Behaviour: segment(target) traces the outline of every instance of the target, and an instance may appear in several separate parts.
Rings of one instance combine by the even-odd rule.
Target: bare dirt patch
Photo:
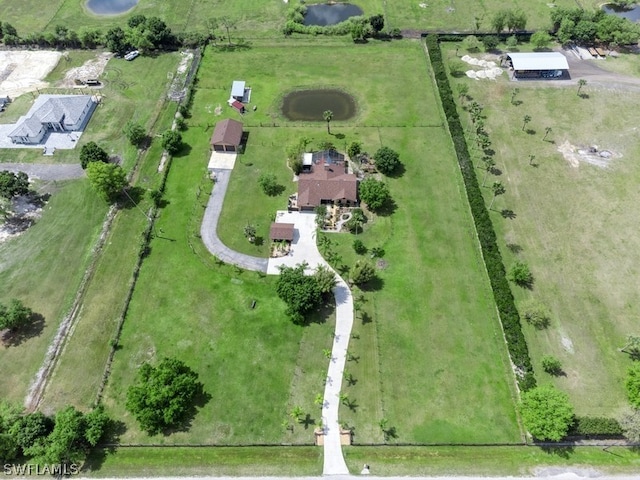
[[[82,66],[69,69],[65,75],[65,77],[60,83],[60,87],[68,88],[85,87],[83,84],[78,84],[77,81],[83,83],[90,79],[98,79],[102,74],[112,54],[108,52],[100,53],[94,58],[85,62]]]
[[[4,222],[0,224],[0,243],[19,235],[28,229],[42,214],[42,208],[44,204],[44,199],[37,195],[27,195],[15,197],[2,206],[4,211]]]
[[[559,145],[557,150],[561,153],[567,162],[574,168],[578,168],[581,163],[586,163],[603,168],[609,167],[612,160],[617,158],[621,158],[622,154],[609,149],[601,149],[598,145],[582,146],[572,145],[569,141],[565,140],[562,144]]]
[[[47,51],[0,51],[0,95],[6,95],[12,98],[17,97],[25,93],[49,86],[50,85],[42,80],[57,64],[61,56],[61,52]]]

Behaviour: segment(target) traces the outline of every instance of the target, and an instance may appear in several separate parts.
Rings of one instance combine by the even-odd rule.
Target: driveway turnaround
[[[206,208],[201,226],[201,237],[204,244],[211,253],[226,263],[232,264],[245,269],[254,271],[267,272],[268,259],[255,257],[237,252],[224,245],[217,235],[217,227],[228,185],[230,176],[232,170],[224,169],[213,169],[216,180]]]
[[[314,213],[277,211],[276,221],[280,223],[294,223],[294,238],[290,255],[278,258],[264,259],[241,254],[226,247],[217,236],[217,226],[228,184],[231,170],[221,168],[213,170],[216,180],[206,208],[201,228],[201,238],[210,252],[225,262],[250,270],[267,272],[275,275],[279,274],[279,266],[294,266],[305,262],[308,266],[305,272],[310,273],[319,265],[330,267],[318,250],[315,238],[316,226]],[[323,400],[322,417],[324,432],[324,450],[323,475],[349,475],[348,469],[342,453],[339,418],[340,393],[353,321],[353,299],[347,283],[334,271],[337,282],[333,291],[336,305],[336,326],[331,358],[327,375]]]

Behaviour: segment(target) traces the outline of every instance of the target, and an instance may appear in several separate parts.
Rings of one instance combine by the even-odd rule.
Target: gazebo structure
[[[211,150],[218,152],[230,152],[237,153],[241,144],[243,132],[243,125],[241,122],[231,119],[226,119],[217,123],[210,141]]]
[[[271,241],[285,241],[292,242],[294,238],[294,223],[281,223],[273,222],[270,227],[270,232],[269,236]]]

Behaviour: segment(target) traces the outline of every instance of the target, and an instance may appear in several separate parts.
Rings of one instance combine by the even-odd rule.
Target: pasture
[[[640,199],[634,182],[640,173],[636,159],[640,149],[635,130],[635,106],[640,99],[639,93],[620,87],[614,90],[587,84],[579,97],[575,83],[550,87],[541,82],[510,82],[504,77],[495,82],[469,80],[464,77],[453,81],[454,85],[468,84],[470,97],[484,106],[485,123],[495,151],[496,175],[489,175],[487,186],[498,180],[506,186],[506,193],[498,198],[491,213],[507,268],[517,260],[527,262],[534,276],[532,289],[512,288],[517,300],[538,299],[551,310],[551,326],[541,332],[524,323],[526,335],[539,383],[551,382],[569,393],[579,415],[616,416],[625,405],[624,374],[631,360],[618,350],[623,347],[627,336],[637,334],[636,284],[639,244],[633,207]],[[562,362],[564,374],[556,378],[544,373],[540,363],[542,355],[554,355]],[[612,152],[611,158],[579,154],[592,146]],[[454,48],[446,44],[445,51],[451,61],[455,55]],[[477,153],[478,175],[484,175]],[[491,201],[491,190],[486,188],[487,204]],[[462,120],[469,122],[469,115],[462,111]],[[524,115],[532,120],[523,127]],[[516,86],[520,90],[511,102]]]
[[[366,443],[382,441],[379,422],[384,416],[397,431],[397,441],[424,442],[518,442],[520,437],[513,401],[513,380],[455,161],[431,83],[425,55],[419,42],[406,41],[356,47],[340,42],[330,45],[251,49],[234,52],[206,51],[185,139],[190,149],[173,160],[167,186],[167,205],[155,227],[164,233],[152,242],[150,256],[145,260],[128,316],[105,400],[111,412],[128,423],[124,441],[231,444],[248,443],[312,442],[311,430],[295,424],[293,433],[282,427],[290,408],[299,406],[316,419],[313,398],[320,392],[327,359],[320,353],[331,341],[331,314],[321,316],[308,328],[292,326],[284,314],[284,305],[273,294],[275,279],[217,264],[202,248],[196,235],[210,183],[205,174],[209,138],[216,120],[236,115],[224,104],[233,78],[244,78],[252,88],[252,102],[259,106],[243,118],[249,137],[246,154],[237,161],[223,210],[221,235],[230,246],[256,254],[264,254],[240,235],[247,220],[266,228],[275,208],[286,207],[286,194],[271,200],[260,191],[256,179],[260,171],[274,171],[288,191],[295,188],[285,166],[284,147],[306,134],[315,142],[333,140],[339,148],[357,139],[372,153],[383,143],[399,150],[405,164],[405,175],[388,180],[398,209],[390,216],[376,218],[362,239],[385,248],[386,269],[380,270],[379,291],[364,292],[368,317],[357,322],[348,369],[358,381],[344,390],[350,398],[342,410],[343,421],[356,428],[356,441]],[[141,362],[176,354],[198,371],[211,398],[193,420],[190,430],[159,438],[142,435],[123,408],[125,392]],[[323,122],[299,124],[285,120],[279,112],[280,99],[288,89],[331,84],[341,86],[358,98],[359,112],[353,120],[333,123],[330,137]],[[395,93],[398,77],[421,85],[420,95],[401,109],[396,108]],[[355,255],[349,252],[352,235],[332,235],[333,245],[348,266]],[[376,67],[382,61],[397,73],[393,81]],[[273,63],[291,73],[283,78],[272,77]],[[474,408],[477,395],[490,399],[488,408]],[[217,65],[233,63],[235,69],[212,74]],[[336,68],[330,72],[321,66],[328,60]],[[224,114],[215,115],[219,103]]]

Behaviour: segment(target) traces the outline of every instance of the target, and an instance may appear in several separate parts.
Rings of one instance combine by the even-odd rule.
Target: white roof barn
[[[509,53],[508,56],[511,60],[512,64],[514,70],[527,71],[556,70],[568,70],[569,68],[566,57],[561,52],[528,52],[524,53]]]
[[[246,82],[244,81],[233,81],[232,86],[231,93],[231,97],[237,100],[242,101],[244,97],[245,92],[245,88]]]

